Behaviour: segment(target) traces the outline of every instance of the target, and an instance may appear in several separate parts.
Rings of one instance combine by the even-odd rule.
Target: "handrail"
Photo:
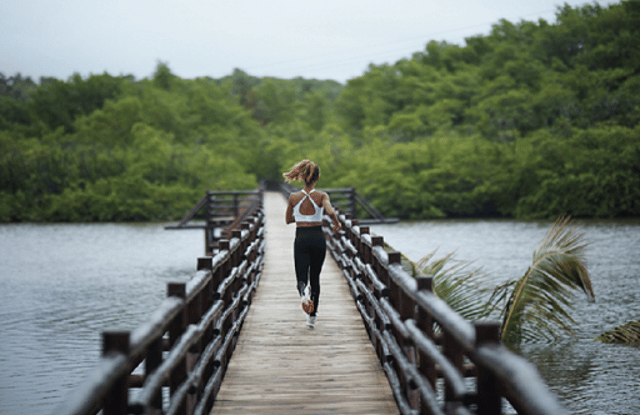
[[[225,239],[230,239],[232,230],[237,230],[249,215],[262,205],[263,195],[265,185],[261,184],[256,190],[207,191],[205,196],[182,218],[178,224],[165,226],[166,230],[201,229],[205,230],[205,255],[212,255],[218,248],[218,241]],[[204,223],[192,225],[187,224],[204,208]]]
[[[52,413],[58,415],[88,415],[100,412],[106,415],[143,414],[204,414],[210,412],[237,340],[237,334],[242,325],[261,275],[265,250],[265,216],[260,203],[252,205],[238,229],[232,230],[229,240],[220,240],[216,255],[198,258],[196,275],[187,283],[168,283],[168,296],[146,322],[132,331],[103,332],[103,356],[84,382]],[[162,400],[164,390],[168,390],[169,401]]]
[[[502,414],[506,401],[521,415],[562,415],[567,413],[542,379],[534,366],[502,345],[499,339],[500,323],[493,321],[468,322],[432,292],[432,277],[412,277],[401,267],[401,253],[385,249],[383,237],[370,235],[369,228],[342,211],[338,214],[344,230],[333,232],[330,217],[324,217],[324,231],[327,237],[329,251],[341,269],[365,324],[369,337],[387,376],[401,414]],[[466,376],[475,378],[475,389],[463,380]],[[444,378],[444,391],[436,387],[438,378]]]

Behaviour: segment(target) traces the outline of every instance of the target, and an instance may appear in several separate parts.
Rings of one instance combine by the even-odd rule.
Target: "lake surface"
[[[148,318],[166,295],[166,282],[186,281],[195,274],[196,259],[203,254],[204,236],[202,230],[165,231],[162,224],[83,224],[43,225],[0,225],[0,407],[0,414],[49,414],[66,395],[81,383],[100,358],[101,331],[112,329],[133,329]],[[582,296],[577,296],[573,316],[579,323],[576,338],[565,338],[553,344],[524,345],[521,352],[537,365],[550,386],[573,414],[640,414],[640,348],[600,344],[592,340],[600,333],[640,317],[640,221],[576,221],[590,243],[588,250],[588,266],[596,295],[596,303],[590,303]],[[547,222],[456,220],[417,222],[372,226],[372,232],[383,236],[387,242],[415,261],[438,248],[436,258],[455,251],[457,259],[472,261],[500,281],[522,276],[530,264],[533,251],[552,225]]]
[[[640,413],[640,348],[617,345],[608,345],[592,340],[603,332],[632,320],[640,320],[640,221],[574,221],[575,226],[582,232],[589,243],[587,250],[587,264],[596,297],[596,302],[588,302],[584,294],[576,295],[572,317],[580,324],[575,328],[576,337],[565,336],[552,344],[524,344],[520,352],[535,364],[549,385],[571,413],[595,415],[627,415]],[[532,262],[533,251],[551,227],[552,223],[502,220],[439,220],[371,226],[372,233],[382,235],[387,243],[415,262],[437,249],[435,259],[455,251],[455,259],[473,261],[469,269],[481,268],[495,279],[496,283],[523,276]]]
[[[165,231],[162,224],[125,225],[115,224],[59,225],[20,225],[0,225],[0,414],[49,414],[88,374],[98,361],[101,351],[101,331],[113,329],[131,330],[145,321],[166,296],[166,283],[172,281],[188,281],[195,273],[197,257],[204,254],[204,235],[202,230]]]

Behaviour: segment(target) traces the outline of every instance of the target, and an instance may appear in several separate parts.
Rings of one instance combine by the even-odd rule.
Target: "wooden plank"
[[[397,414],[398,410],[386,378],[371,344],[341,272],[328,253],[321,276],[321,291],[318,318],[314,330],[307,327],[296,288],[293,260],[294,225],[286,226],[284,220],[286,202],[280,193],[265,192],[265,200],[267,250],[263,274],[211,414],[278,414],[297,413],[370,414]]]

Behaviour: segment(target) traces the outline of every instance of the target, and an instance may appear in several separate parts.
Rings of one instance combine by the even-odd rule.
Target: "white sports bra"
[[[323,212],[323,207],[316,204],[314,200],[310,197],[310,193],[314,192],[316,190],[311,190],[311,192],[307,193],[303,190],[301,190],[305,195],[293,208],[294,217],[296,222],[322,222]],[[300,208],[302,204],[307,197],[314,206],[315,212],[313,215],[305,215],[300,212]]]

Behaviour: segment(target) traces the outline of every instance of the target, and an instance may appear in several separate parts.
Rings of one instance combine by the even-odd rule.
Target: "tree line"
[[[467,38],[464,47],[434,40],[412,56],[392,64],[372,65],[345,85],[331,80],[258,78],[237,69],[225,78],[180,79],[161,61],[152,76],[138,81],[133,76],[91,75],[84,78],[76,73],[66,81],[45,77],[36,82],[19,74],[10,77],[0,74],[0,221],[108,221],[173,220],[180,217],[208,190],[255,188],[261,180],[281,180],[281,173],[304,157],[321,165],[321,187],[353,186],[386,215],[407,218],[498,216],[524,218],[545,218],[569,215],[580,217],[639,217],[640,213],[640,0],[627,0],[604,8],[597,4],[558,8],[554,25],[545,21],[497,22],[488,35]]]

